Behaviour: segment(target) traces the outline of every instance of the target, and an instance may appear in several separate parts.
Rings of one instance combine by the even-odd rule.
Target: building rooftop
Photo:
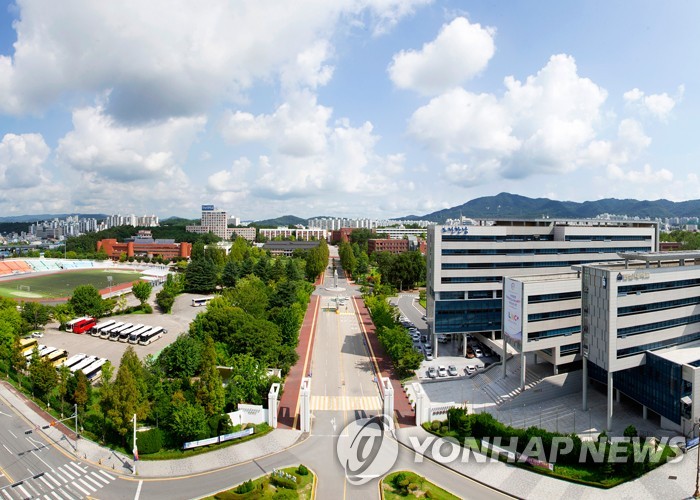
[[[678,364],[693,364],[700,360],[700,341],[696,341],[678,346],[674,346],[654,351],[654,354]]]
[[[513,280],[517,281],[530,283],[543,282],[562,281],[567,280],[580,280],[579,272],[563,272],[561,273],[546,275],[518,276],[509,277]]]
[[[639,252],[617,253],[621,258],[628,261],[631,260],[635,260],[647,262],[663,262],[685,260],[700,260],[700,251],[669,251],[665,252]]]

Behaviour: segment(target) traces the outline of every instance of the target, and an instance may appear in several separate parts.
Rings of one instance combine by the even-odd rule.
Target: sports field
[[[112,277],[112,286],[135,281],[141,276],[141,272],[133,271],[109,269],[91,269],[85,270],[66,271],[20,278],[6,281],[0,281],[0,296],[18,299],[26,298],[33,299],[69,297],[77,286],[91,284],[99,290],[109,288],[108,276]]]

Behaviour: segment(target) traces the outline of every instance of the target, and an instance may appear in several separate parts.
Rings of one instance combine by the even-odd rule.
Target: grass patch
[[[274,480],[271,475],[266,475],[239,485],[229,490],[223,491],[207,498],[207,500],[237,500],[270,499],[274,498],[308,500],[313,499],[315,476],[310,470],[306,476],[297,473],[298,467],[288,467],[281,470],[292,476],[296,477],[296,489],[292,489],[273,485]]]
[[[29,286],[31,295],[46,298],[58,298],[70,296],[75,288],[81,285],[93,285],[99,290],[109,288],[108,276],[112,276],[112,287],[125,283],[130,283],[140,278],[142,273],[135,271],[121,271],[97,269],[75,270],[58,272],[50,274],[19,278],[0,283],[0,296],[11,298],[22,298],[21,294],[26,292],[20,290],[20,286]]]
[[[384,477],[381,482],[381,488],[385,499],[402,499],[407,497],[412,498],[428,498],[442,500],[459,500],[459,497],[450,493],[427,480],[423,477],[409,471],[397,471]]]
[[[427,309],[427,300],[425,299],[421,299],[418,301],[421,306],[425,309]]]

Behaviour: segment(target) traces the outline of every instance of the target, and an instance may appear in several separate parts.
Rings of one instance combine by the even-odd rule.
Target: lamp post
[[[696,486],[695,491],[692,498],[700,498],[700,443],[697,447],[697,452],[698,458],[697,456],[696,477]],[[694,423],[694,430],[700,425],[700,420]]]

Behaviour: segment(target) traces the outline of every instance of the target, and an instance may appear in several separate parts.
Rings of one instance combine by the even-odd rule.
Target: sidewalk
[[[276,429],[265,436],[225,448],[191,457],[174,460],[150,461],[139,461],[137,465],[138,475],[144,477],[169,477],[215,470],[222,467],[248,461],[281,451],[293,445],[301,436],[301,432],[293,430]],[[42,433],[59,448],[83,461],[117,474],[132,475],[133,457],[116,452],[87,439],[78,439],[77,454],[75,448],[75,433],[61,424],[45,429],[40,429],[55,419],[3,380],[0,384],[0,397],[17,410],[29,423],[28,427],[35,433]]]
[[[375,327],[368,310],[363,300],[357,297],[352,297],[361,327],[365,333],[371,349],[371,354],[382,376],[390,379],[394,390],[394,408],[397,420],[400,427],[415,426],[415,413],[407,398],[399,379],[395,375],[392,362],[388,355],[386,354],[377,337]]]

